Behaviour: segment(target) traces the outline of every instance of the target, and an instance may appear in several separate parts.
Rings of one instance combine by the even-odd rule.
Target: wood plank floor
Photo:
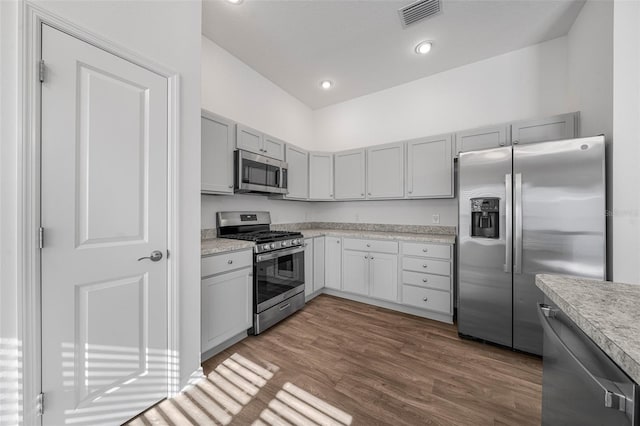
[[[322,294],[308,303],[303,310],[259,336],[251,336],[205,362],[202,366],[209,377],[197,390],[197,396],[187,394],[163,403],[131,422],[131,426],[162,424],[224,424],[245,425],[328,424],[339,418],[334,424],[373,425],[540,425],[542,362],[539,358],[459,338],[454,326]],[[243,394],[229,401],[224,399],[246,386]],[[328,420],[316,416],[316,423],[304,423],[315,416],[329,414]],[[324,405],[308,394],[324,400]]]

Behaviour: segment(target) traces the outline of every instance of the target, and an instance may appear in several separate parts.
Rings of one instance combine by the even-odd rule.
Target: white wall
[[[607,176],[607,206],[610,210],[612,206],[613,163],[612,142],[613,120],[613,2],[589,0],[584,5],[568,34],[568,91],[570,110],[580,110],[580,135],[585,136],[604,134],[606,138]],[[611,231],[612,223],[611,218],[607,215],[608,279],[613,276],[613,235]]]
[[[457,131],[491,124],[567,112],[567,43],[566,36],[553,40],[471,64],[318,110],[314,112],[315,137],[314,145],[317,150],[338,150]]]
[[[184,385],[192,372],[199,368],[200,330],[200,235],[199,228],[200,136],[200,106],[201,0],[151,2],[142,0],[124,1],[41,1],[37,5],[73,23],[179,73],[181,81],[180,118],[180,238],[178,244],[180,263],[180,329],[181,335],[179,372]],[[16,308],[17,289],[21,289],[15,252],[21,245],[16,233],[19,225],[19,199],[17,153],[22,142],[16,130],[21,118],[16,113],[20,101],[19,86],[15,72],[18,62],[14,52],[19,46],[20,15],[16,12],[24,5],[22,0],[11,1],[0,1],[2,20],[0,38],[2,45],[2,116],[2,154],[0,166],[2,173],[2,215],[0,224],[2,235],[2,294],[0,310],[5,324],[5,317],[9,317],[7,327],[13,329],[19,326],[19,313]],[[1,338],[11,337],[11,332],[6,335],[3,326]]]
[[[310,148],[313,140],[312,110],[307,106],[264,77],[206,37],[202,37],[202,108],[257,129],[303,148]]]
[[[382,201],[317,202],[313,204],[309,217],[310,221],[399,224],[416,225],[433,225],[432,214],[440,214],[440,226],[457,226],[458,216],[457,199],[439,199],[437,200],[404,200]]]
[[[613,265],[613,279],[617,281],[640,283],[640,190],[638,184],[640,180],[640,28],[640,2],[616,0],[614,4],[613,66],[614,80],[613,103]]]

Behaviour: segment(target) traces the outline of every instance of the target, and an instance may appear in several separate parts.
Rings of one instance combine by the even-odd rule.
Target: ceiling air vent
[[[410,25],[429,17],[433,16],[441,12],[441,0],[418,0],[398,10],[403,27],[405,28]]]

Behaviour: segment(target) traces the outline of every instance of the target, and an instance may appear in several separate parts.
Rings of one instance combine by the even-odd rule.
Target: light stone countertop
[[[209,255],[235,251],[245,249],[253,249],[256,243],[249,241],[220,238],[201,239],[201,256],[205,256]]]
[[[305,238],[311,238],[319,236],[324,236],[343,237],[369,239],[396,240],[402,241],[417,242],[439,243],[444,244],[455,244],[456,236],[454,235],[433,234],[413,233],[391,232],[356,230],[330,229],[302,229],[300,231]]]
[[[565,276],[543,275],[536,275],[536,284],[545,294],[554,303],[622,369],[636,382],[640,384],[640,285],[598,281]]]

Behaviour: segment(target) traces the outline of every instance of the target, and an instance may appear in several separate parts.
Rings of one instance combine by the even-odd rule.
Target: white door
[[[201,192],[208,193],[214,193],[233,194],[234,191],[233,186],[234,181],[233,177],[234,161],[235,130],[236,124],[232,121],[218,116],[203,110],[201,120]]]
[[[42,387],[45,399],[43,425],[82,425],[119,424],[167,395],[169,359],[167,351],[167,128],[168,100],[167,79],[48,26],[42,25],[42,55],[47,67],[46,80],[42,85],[42,178],[41,210],[44,239],[42,258]],[[161,260],[137,259],[151,254],[156,249],[162,254]]]
[[[309,153],[309,198],[312,200],[332,200],[334,183],[333,178],[333,155],[326,153],[313,153]]]
[[[288,145],[286,147],[286,161],[288,165],[288,193],[285,198],[294,199],[307,199],[309,190],[308,189],[309,165],[308,167],[308,152],[294,146]]]
[[[397,302],[398,286],[398,259],[397,255],[377,253],[369,253],[370,263],[369,277],[370,285],[370,296],[376,298]]]
[[[452,154],[451,135],[440,136],[411,141],[407,143],[407,198],[448,197],[453,197],[453,190],[454,168]]]

